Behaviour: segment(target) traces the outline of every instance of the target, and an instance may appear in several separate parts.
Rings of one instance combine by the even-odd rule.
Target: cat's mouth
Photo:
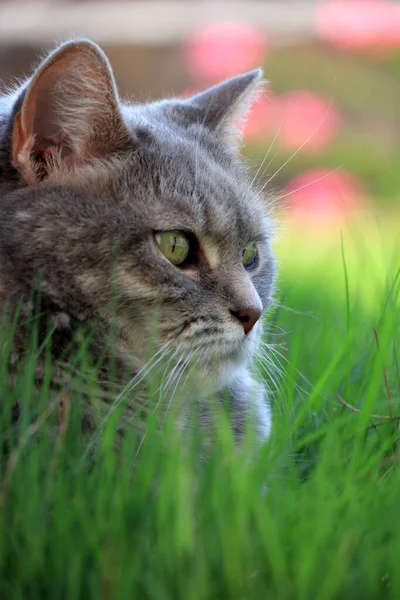
[[[219,324],[210,324],[199,329],[195,324],[183,329],[176,340],[189,351],[197,351],[197,353],[205,352],[209,355],[219,355],[223,356],[227,354],[231,354],[239,351],[245,342],[245,336],[239,331],[233,331]]]
[[[238,362],[242,360],[245,354],[244,344],[241,344],[223,341],[210,340],[191,345],[185,349],[188,354],[192,356],[192,361],[196,361],[198,364],[217,366],[228,361],[233,361]]]
[[[189,349],[203,349],[212,354],[219,354],[222,356],[229,356],[242,351],[250,345],[252,345],[259,332],[258,323],[248,335],[245,335],[242,327],[231,323],[221,323],[210,318],[205,322],[198,320],[184,325],[177,336],[177,340],[182,344]]]
[[[238,367],[247,361],[259,337],[261,330],[257,325],[249,335],[243,334],[243,328],[232,323],[224,323],[211,318],[204,318],[191,321],[173,332],[164,332],[164,344],[169,348],[165,358],[160,360],[160,368],[165,378],[171,381],[179,380],[178,387],[192,392],[196,390],[201,395],[215,392],[231,380]],[[167,371],[170,375],[164,375]]]
[[[233,341],[228,341],[225,339],[209,339],[205,338],[204,341],[199,341],[196,343],[191,343],[184,351],[187,357],[188,363],[188,376],[187,380],[191,389],[195,389],[200,395],[206,395],[215,392],[223,386],[229,383],[238,367],[247,357],[246,346],[243,342]]]
[[[229,363],[235,364],[244,360],[253,342],[253,336],[245,336],[238,327],[225,327],[221,325],[212,325],[200,329],[188,330],[184,330],[181,335],[177,338],[177,342],[186,354],[191,357],[191,361],[208,369],[211,368],[213,371]]]

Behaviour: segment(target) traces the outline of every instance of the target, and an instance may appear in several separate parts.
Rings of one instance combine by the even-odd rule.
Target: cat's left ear
[[[206,90],[190,98],[188,102],[198,110],[200,121],[205,126],[213,130],[228,142],[233,143],[240,141],[243,134],[243,127],[252,105],[259,95],[263,85],[263,73],[261,69],[257,69],[248,73],[229,79]]]
[[[19,108],[15,116],[12,130],[11,143],[12,162],[27,182],[32,183],[45,179],[51,174],[61,170],[66,166],[70,168],[84,164],[94,159],[106,157],[113,153],[123,151],[129,141],[129,134],[122,117],[116,88],[111,68],[103,51],[94,43],[88,40],[72,40],[58,48],[40,65],[22,93]]]

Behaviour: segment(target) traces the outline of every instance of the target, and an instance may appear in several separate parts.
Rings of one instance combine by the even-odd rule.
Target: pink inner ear
[[[36,167],[33,163],[38,163],[45,177],[47,168],[57,168],[61,161],[68,165],[84,164],[93,158],[106,156],[111,153],[125,149],[130,142],[130,136],[120,112],[118,98],[111,70],[106,58],[98,47],[83,41],[64,45],[49,57],[36,73],[27,89],[18,123],[16,119],[13,135],[13,155],[15,164],[23,168],[31,161],[30,169],[34,172]]]
[[[55,120],[55,99],[54,92],[56,84],[58,78],[62,76],[62,70],[55,65],[50,64],[37,74],[28,88],[26,96],[24,100],[22,112],[23,124],[25,129],[28,134],[38,134],[44,137],[53,137],[59,128]],[[66,62],[61,59],[57,62]]]
[[[22,113],[23,128],[28,136],[33,135],[35,139],[33,152],[44,155],[54,154],[56,150],[61,150],[61,156],[68,156],[71,152],[71,140],[64,134],[57,105],[57,99],[55,91],[58,79],[63,76],[62,66],[65,61],[65,57],[57,62],[62,65],[51,65],[40,74],[37,79],[33,81],[24,102]],[[68,69],[68,64],[64,66]]]
[[[53,156],[54,159],[61,158],[64,164],[71,167],[76,166],[82,166],[88,163],[89,159],[79,156],[71,147],[70,142],[66,136],[61,134],[50,139],[46,139],[36,136],[34,145],[32,148],[32,153],[37,159],[46,161]]]

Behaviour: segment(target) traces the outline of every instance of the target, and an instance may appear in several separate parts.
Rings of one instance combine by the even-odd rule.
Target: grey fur
[[[199,399],[204,409],[204,423],[209,423],[207,399],[228,389],[233,428],[240,438],[249,417],[263,440],[269,435],[271,420],[266,390],[251,375],[252,361],[261,342],[262,325],[260,320],[248,336],[231,312],[261,302],[264,312],[271,306],[275,274],[275,264],[270,245],[272,226],[266,203],[254,188],[247,168],[239,153],[234,127],[258,86],[260,72],[256,71],[227,81],[189,100],[170,99],[145,105],[132,105],[120,103],[110,83],[110,92],[115,98],[114,118],[123,132],[119,147],[114,143],[100,155],[89,156],[71,168],[51,171],[44,159],[46,171],[34,185],[28,184],[22,169],[11,163],[12,134],[16,114],[20,111],[29,82],[18,92],[0,99],[0,298],[25,298],[25,311],[29,312],[28,300],[33,284],[40,287],[42,310],[57,329],[57,343],[61,350],[70,339],[75,326],[95,319],[100,323],[93,351],[102,346],[110,326],[116,326],[119,333],[114,353],[118,363],[133,375],[143,367],[150,351],[154,325],[154,310],[157,315],[157,351],[169,340],[172,349],[157,369],[163,377],[193,352],[193,356],[187,367],[188,376],[174,391],[166,390],[164,404],[179,398],[187,405]],[[192,233],[198,244],[198,260],[194,266],[184,269],[175,268],[161,253],[154,240],[154,231],[181,229]],[[242,249],[251,241],[258,242],[259,264],[253,272],[245,271],[241,261]],[[74,111],[74,95],[68,97],[69,133]],[[89,42],[84,42],[94,56],[101,51]],[[119,303],[114,313],[109,309],[115,294]],[[104,131],[109,127],[109,112],[104,111]],[[76,144],[71,133],[68,143],[72,155]],[[132,390],[130,402],[135,407],[138,392]],[[102,113],[96,113],[97,126],[101,125]],[[22,343],[15,350],[23,357]],[[216,264],[211,264],[209,249]]]

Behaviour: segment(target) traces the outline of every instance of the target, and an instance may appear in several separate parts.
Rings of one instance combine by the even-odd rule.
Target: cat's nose
[[[262,312],[261,308],[257,307],[247,307],[237,311],[230,310],[231,314],[235,318],[240,322],[243,327],[245,335],[249,334],[261,316]]]

